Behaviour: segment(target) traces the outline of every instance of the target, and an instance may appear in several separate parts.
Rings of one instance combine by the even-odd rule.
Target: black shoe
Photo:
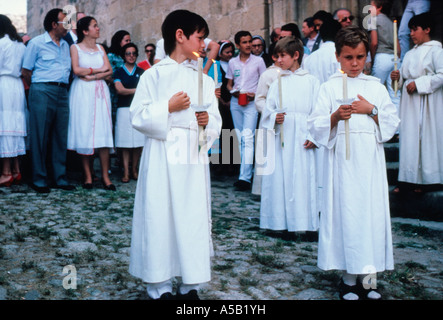
[[[236,191],[246,191],[251,190],[251,183],[243,180],[239,180],[233,185],[236,187]]]
[[[37,186],[33,184],[31,184],[31,188],[35,190],[38,193],[50,193],[50,188],[46,186],[42,187]]]
[[[84,189],[90,190],[93,189],[93,184],[91,183],[83,183],[82,186],[83,190]]]
[[[352,286],[348,285],[344,283],[343,279],[340,280],[339,289],[339,296],[341,300],[348,300],[350,299],[345,299],[344,296],[349,293],[352,293],[360,297],[358,288],[357,284]]]
[[[167,293],[164,293],[160,296],[161,297],[155,300],[175,300],[175,298],[173,294],[169,292],[165,292]]]
[[[189,292],[185,294],[181,294],[178,289],[177,293],[177,300],[200,300],[199,296],[198,295],[197,290],[193,289],[195,290],[190,290]]]
[[[105,190],[112,191],[116,191],[116,188],[114,184],[111,184],[113,183],[106,185],[102,180],[103,185]]]
[[[367,289],[363,287],[362,281],[357,281],[357,292],[359,296],[359,299],[364,300],[381,300],[382,298],[379,292],[375,289],[369,288]],[[375,299],[368,296],[371,292],[374,292],[380,295],[380,297]]]
[[[57,185],[56,187],[57,189],[61,189],[67,191],[71,191],[76,189],[76,186],[72,185]]]

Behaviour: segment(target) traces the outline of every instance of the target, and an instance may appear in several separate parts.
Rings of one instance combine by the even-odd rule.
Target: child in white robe
[[[129,272],[147,283],[147,291],[150,298],[166,300],[176,299],[197,300],[199,284],[210,281],[210,257],[212,253],[211,230],[210,180],[207,151],[210,147],[210,142],[199,150],[198,132],[204,129],[209,141],[214,141],[219,135],[221,128],[221,119],[215,94],[214,81],[205,74],[202,75],[202,89],[200,93],[199,76],[196,65],[190,61],[198,58],[193,54],[204,48],[204,40],[209,32],[206,21],[197,14],[184,10],[177,10],[167,16],[162,26],[162,31],[167,57],[146,71],[141,77],[130,108],[132,126],[147,136],[141,159],[135,198]],[[172,294],[174,277],[178,277],[179,284],[176,297]],[[194,111],[199,104],[209,106],[205,111]]]
[[[427,12],[413,17],[408,23],[411,30],[411,37],[415,46],[406,53],[400,70],[391,72],[391,80],[398,80],[400,89],[402,89],[400,105],[400,146],[398,187],[394,189],[394,193],[400,193],[400,189],[413,189],[415,193],[420,193],[434,185],[443,185],[443,128],[441,124],[443,120],[443,51],[441,42],[430,39],[434,30],[433,16]]]
[[[377,78],[363,74],[369,43],[366,33],[357,27],[350,26],[340,30],[337,35],[336,44],[337,58],[346,77],[338,72],[321,86],[317,101],[309,121],[309,131],[315,140],[325,147],[324,172],[324,205],[320,218],[318,256],[318,267],[324,270],[344,270],[339,287],[340,298],[346,300],[369,299],[380,299],[381,295],[376,290],[375,273],[394,268],[387,175],[383,143],[389,140],[395,134],[399,122],[395,106],[391,101],[386,89]],[[349,160],[347,159],[346,128],[344,119],[349,121]],[[340,100],[346,94],[344,88],[347,88],[347,96],[355,102],[343,104]]]
[[[299,67],[303,56],[303,45],[300,39],[289,37],[285,37],[277,42],[274,52],[278,57],[278,63],[284,71],[286,75],[276,79],[269,88],[262,116],[262,128],[271,131],[275,130],[274,141],[268,147],[267,158],[274,157],[274,171],[263,175],[260,214],[260,228],[279,231],[286,230],[290,232],[311,231],[318,231],[318,212],[316,195],[317,191],[315,157],[314,149],[316,146],[309,135],[307,127],[307,120],[313,108],[320,84],[318,79]],[[282,101],[280,102],[279,86],[281,82]],[[284,108],[284,113],[279,109]]]

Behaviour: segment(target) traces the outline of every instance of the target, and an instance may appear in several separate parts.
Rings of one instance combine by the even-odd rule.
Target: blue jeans
[[[403,60],[405,54],[410,48],[410,30],[408,24],[411,18],[416,15],[429,11],[430,7],[430,0],[409,0],[406,7],[402,17],[398,32],[399,39],[401,51],[401,60]]]
[[[243,180],[251,183],[253,173],[254,145],[255,130],[257,125],[258,115],[255,105],[253,101],[246,106],[242,106],[238,105],[238,99],[232,96],[231,101],[231,111],[234,127],[236,131],[239,143],[240,144],[239,149],[241,157],[240,173],[239,180]]]
[[[392,83],[390,76],[391,73],[394,69],[394,64],[393,60],[394,58],[394,54],[382,53],[376,53],[372,70],[372,75],[380,79],[381,83],[386,86],[391,100],[397,108],[397,113],[399,110],[399,105],[401,93],[400,89],[397,92],[397,97],[395,97],[394,88],[393,90]],[[400,70],[400,62],[399,60],[397,66]]]

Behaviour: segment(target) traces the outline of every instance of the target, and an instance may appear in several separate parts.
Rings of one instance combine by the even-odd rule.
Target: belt
[[[68,84],[63,83],[59,82],[43,82],[46,84],[52,85],[64,88],[68,88]]]

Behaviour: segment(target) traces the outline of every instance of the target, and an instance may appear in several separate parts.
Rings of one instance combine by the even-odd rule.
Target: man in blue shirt
[[[29,101],[30,144],[32,169],[32,182],[31,187],[39,193],[50,193],[46,163],[46,158],[49,144],[50,145],[53,176],[55,187],[65,190],[74,190],[74,186],[68,184],[66,174],[67,133],[69,116],[68,91],[69,76],[71,68],[71,62],[69,44],[62,38],[68,33],[64,26],[65,15],[62,9],[52,9],[47,14],[44,20],[45,33],[30,40],[25,53],[22,69],[22,74],[26,82],[30,84]]]

